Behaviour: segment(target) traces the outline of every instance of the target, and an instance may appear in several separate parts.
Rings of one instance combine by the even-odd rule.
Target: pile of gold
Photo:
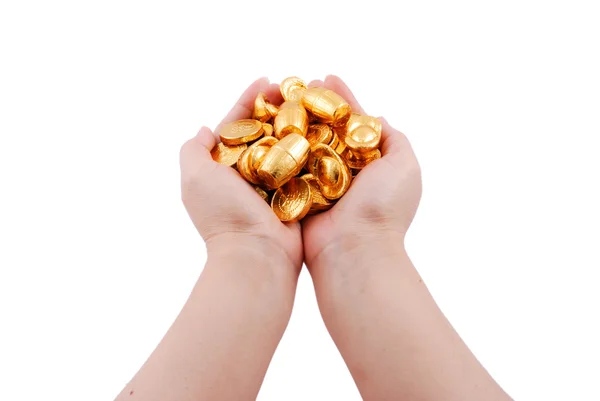
[[[269,103],[264,93],[259,93],[255,101],[252,119],[244,119],[224,125],[219,133],[221,141],[211,152],[214,160],[222,164],[235,168],[271,206],[280,221],[289,222],[299,221],[306,216],[328,210],[347,192],[354,176],[369,163],[381,157],[379,148],[382,128],[380,121],[373,117],[353,113],[349,104],[339,95],[331,90],[321,87],[307,87],[304,81],[296,77],[289,77],[279,85],[284,101],[279,107]]]

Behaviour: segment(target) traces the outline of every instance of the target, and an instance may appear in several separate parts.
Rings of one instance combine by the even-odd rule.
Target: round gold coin
[[[271,207],[279,219],[283,222],[295,222],[301,220],[309,212],[312,203],[311,198],[311,186],[303,179],[296,177],[286,183],[275,192],[271,201]]]
[[[211,151],[211,155],[214,161],[227,166],[232,167],[236,164],[239,158],[242,154],[247,148],[246,144],[235,146],[227,146],[222,143],[218,143]]]
[[[317,124],[313,124],[309,126],[306,138],[311,145],[311,147],[317,144],[322,143],[328,144],[332,141],[333,132],[331,128],[326,124],[319,123]]]
[[[280,89],[282,96],[285,101],[294,101],[299,102],[305,89],[307,88],[306,83],[300,78],[294,76],[286,78],[282,81],[280,85]]]
[[[224,125],[219,133],[222,143],[223,143],[229,146],[251,142],[261,137],[263,133],[263,127],[261,121],[250,119],[244,119],[236,121]]]

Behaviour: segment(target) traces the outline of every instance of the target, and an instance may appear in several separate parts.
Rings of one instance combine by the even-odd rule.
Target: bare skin
[[[298,275],[304,260],[312,276],[322,317],[365,400],[511,400],[479,363],[442,314],[404,250],[404,238],[418,207],[421,194],[420,170],[407,138],[383,120],[382,159],[374,162],[361,172],[344,198],[330,211],[307,219],[301,224],[285,225],[278,221],[268,206],[234,170],[216,163],[211,159],[210,151],[218,139],[208,128],[204,128],[181,148],[182,198],[191,219],[206,243],[209,260],[180,315],[145,364],[118,396],[116,400],[251,400],[256,398],[270,361],[290,317]],[[215,131],[224,123],[250,116],[254,98],[259,91],[265,91],[274,104],[281,102],[278,86],[262,78],[250,86]],[[328,76],[324,82],[314,81],[311,85],[323,85],[337,92],[349,101],[354,111],[364,112],[346,85],[338,77]]]

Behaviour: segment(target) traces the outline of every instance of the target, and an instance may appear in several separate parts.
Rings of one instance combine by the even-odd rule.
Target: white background
[[[214,127],[250,82],[263,75],[276,82],[292,74],[311,80],[333,72],[345,79],[369,114],[384,116],[411,139],[423,170],[424,190],[422,203],[408,238],[408,251],[441,307],[478,358],[509,393],[518,400],[600,400],[600,284],[598,277],[600,265],[600,16],[592,1],[418,2],[403,3],[371,1],[351,5],[347,2],[162,2],[1,1],[0,14],[0,400],[111,400],[137,371],[179,312],[205,262],[205,248],[180,203],[178,147],[203,125]],[[358,392],[319,316],[309,275],[302,272],[293,316],[266,376],[259,400],[359,400]]]

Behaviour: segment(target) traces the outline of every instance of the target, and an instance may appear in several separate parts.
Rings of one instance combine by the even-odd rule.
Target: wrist
[[[205,270],[218,270],[230,276],[232,280],[239,280],[253,286],[262,294],[266,294],[270,297],[284,298],[293,301],[298,275],[301,265],[297,267],[287,253],[273,241],[266,237],[261,237],[253,235],[233,233],[229,233],[210,238],[206,241],[207,259]]]

